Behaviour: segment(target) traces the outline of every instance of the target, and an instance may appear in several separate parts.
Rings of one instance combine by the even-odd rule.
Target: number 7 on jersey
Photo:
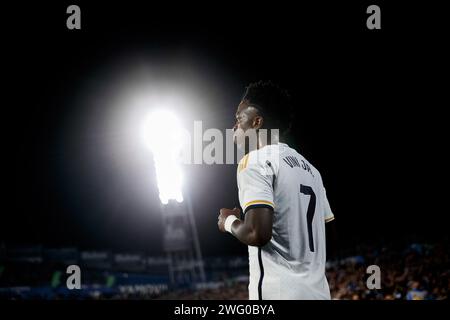
[[[312,223],[315,211],[316,203],[316,196],[313,190],[310,186],[300,185],[300,191],[302,194],[309,195],[310,199],[307,210],[307,226],[309,243],[310,251],[314,253],[314,244],[312,230]]]

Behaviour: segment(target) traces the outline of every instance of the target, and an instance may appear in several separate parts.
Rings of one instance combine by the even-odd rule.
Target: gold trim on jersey
[[[268,204],[272,206],[273,207],[274,207],[274,203],[271,202],[266,200],[252,200],[254,201],[247,202],[244,206],[244,211],[249,205],[260,204]]]
[[[238,172],[240,172],[247,167],[248,160],[249,156],[249,154],[248,154],[244,156],[239,163],[238,168]]]
[[[325,218],[325,223],[327,223],[332,221],[336,218],[334,216],[326,219]]]

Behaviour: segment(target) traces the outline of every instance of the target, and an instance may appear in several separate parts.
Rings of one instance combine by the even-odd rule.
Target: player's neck
[[[267,137],[263,138],[258,134],[257,139],[257,149],[260,149],[268,145],[275,145],[281,142],[279,136],[271,136],[270,139],[267,139]]]
[[[263,142],[262,143],[260,139],[258,142],[257,149],[260,149],[266,146],[271,144],[272,143]]]

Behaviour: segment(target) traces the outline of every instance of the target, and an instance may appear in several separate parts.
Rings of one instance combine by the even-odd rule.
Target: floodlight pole
[[[163,246],[168,260],[168,267],[170,283],[176,286],[186,284],[185,280],[191,278],[190,283],[206,282],[206,278],[204,268],[204,264],[201,251],[190,195],[187,192],[183,203],[178,203],[172,200],[166,205],[161,203],[161,209],[163,216],[164,238]],[[173,238],[174,232],[182,232]]]
[[[205,282],[206,280],[204,269],[204,265],[198,236],[198,233],[195,221],[191,199],[190,194],[189,192],[186,192],[186,198],[188,210],[188,215],[190,222],[191,226],[195,252],[196,256],[196,263],[200,273],[200,278],[201,282]]]

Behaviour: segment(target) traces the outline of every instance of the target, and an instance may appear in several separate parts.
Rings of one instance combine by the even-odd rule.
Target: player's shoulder
[[[269,145],[256,150],[251,151],[244,156],[238,163],[238,173],[248,168],[256,168],[267,165],[267,163],[271,163],[274,162],[274,159],[279,159],[279,149],[277,145]]]
[[[250,153],[248,153],[239,161],[238,166],[238,173],[239,173],[246,168],[247,168],[248,163],[250,155]]]
[[[278,163],[280,156],[284,150],[283,149],[284,147],[278,144],[270,144],[272,145],[267,145],[260,149],[251,151],[249,154],[248,164],[253,165],[265,165],[269,162],[270,163]]]
[[[297,157],[300,161],[300,165],[307,171],[312,173],[313,177],[317,179],[322,183],[322,177],[320,172],[306,157],[302,155],[299,151],[289,147],[287,154],[293,155]]]

